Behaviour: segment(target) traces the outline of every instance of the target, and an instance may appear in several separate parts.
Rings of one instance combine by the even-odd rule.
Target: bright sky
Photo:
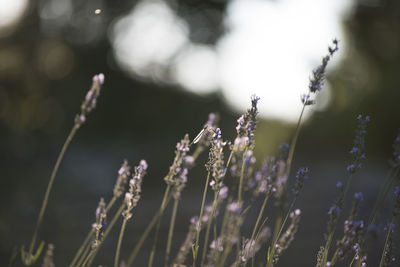
[[[27,0],[0,0],[0,31],[2,27],[7,27],[18,21],[18,20],[23,14],[26,8],[28,3]]]
[[[300,108],[300,94],[307,92],[309,76],[313,68],[319,64],[333,38],[341,40],[341,51],[330,65],[335,65],[343,54],[345,43],[340,21],[351,9],[351,1],[347,0],[282,0],[278,1],[260,0],[233,0],[229,4],[224,22],[225,27],[230,30],[219,39],[216,46],[208,46],[191,43],[188,39],[188,26],[161,0],[147,0],[141,2],[126,16],[118,20],[112,29],[111,38],[116,59],[127,71],[137,76],[155,81],[180,84],[185,89],[200,95],[220,90],[229,105],[240,112],[249,106],[250,95],[254,93],[261,97],[260,108],[261,115],[268,118],[276,118],[288,121],[296,121]],[[330,86],[324,86],[328,92]],[[326,92],[328,98],[330,93]]]
[[[111,27],[109,35],[115,58],[122,68],[136,77],[160,83],[177,84],[186,90],[202,95],[219,90],[229,106],[240,112],[244,111],[249,105],[250,96],[254,93],[260,96],[260,115],[267,118],[275,118],[293,122],[297,119],[301,104],[299,96],[307,91],[310,73],[320,62],[322,56],[326,54],[328,46],[333,38],[341,40],[340,46],[341,50],[335,57],[330,67],[334,66],[345,53],[346,43],[341,25],[343,18],[351,11],[352,1],[346,0],[233,0],[229,2],[224,22],[226,34],[220,37],[215,46],[211,46],[192,43],[188,38],[189,28],[185,21],[177,16],[174,11],[163,0],[141,0],[127,15],[115,20]],[[27,0],[0,0],[0,30],[17,22],[27,7]],[[62,12],[61,0],[50,0],[53,7]],[[325,104],[329,103],[329,84],[325,84]]]

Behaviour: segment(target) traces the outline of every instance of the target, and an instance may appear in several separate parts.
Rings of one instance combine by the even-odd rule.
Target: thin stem
[[[333,236],[336,230],[337,223],[336,223],[331,231],[328,235],[328,237],[325,244],[324,255],[323,254],[322,266],[326,266],[329,251],[331,243],[333,239]],[[353,176],[351,173],[346,183],[345,189],[342,194],[342,203],[344,203],[345,199],[345,197],[349,189]]]
[[[163,213],[162,207],[162,205],[156,214],[155,214],[145,230],[134,248],[131,253],[128,259],[127,264],[129,267],[133,263],[145,240],[146,240],[151,231],[157,222],[162,213]],[[168,199],[165,202],[165,207],[169,202],[171,197],[169,193],[170,189],[170,186],[168,185],[164,194],[164,196],[163,203],[166,198]]]
[[[242,159],[241,174],[239,182],[238,197],[238,201],[241,205],[242,203],[242,197],[243,183],[244,175],[245,161],[245,157],[248,150],[247,146],[243,154]]]
[[[114,215],[114,216],[111,221],[108,225],[103,235],[102,240],[102,241],[95,250],[92,254],[90,260],[88,264],[88,266],[91,266],[92,263],[103,243],[108,236],[110,232],[118,220],[121,216],[121,214],[125,207],[125,205],[126,204],[122,203],[118,210]],[[79,266],[78,264],[77,266]]]
[[[205,237],[202,254],[201,262],[201,266],[204,266],[206,255],[208,243],[209,235],[211,227],[211,224],[213,220],[216,209],[218,196],[218,191],[215,191],[214,196],[214,198],[212,206],[212,211],[211,215],[208,220],[207,225]]]
[[[117,245],[116,253],[114,263],[114,267],[118,267],[120,252],[120,250],[124,233],[127,221],[128,221],[128,217],[124,217],[123,222],[122,224],[120,233]]]
[[[42,204],[41,208],[34,233],[30,244],[28,255],[31,256],[33,252],[35,245],[39,228],[43,219],[44,214],[48,203],[48,199],[59,167],[65,153],[69,145],[80,126],[76,123],[71,130],[63,146],[52,171],[48,185],[45,194]]]
[[[367,223],[367,228],[375,223],[376,218],[379,214],[382,208],[387,196],[387,194],[391,188],[394,180],[396,176],[397,176],[399,172],[399,168],[395,168],[391,168],[385,178],[384,183],[381,187],[376,201],[374,205],[374,207],[371,213],[368,224]],[[362,246],[367,246],[366,241],[366,236],[362,241]],[[357,267],[361,266],[361,261],[359,260],[355,262]],[[358,258],[361,259],[363,255],[362,255]]]
[[[254,227],[252,232],[251,237],[249,242],[254,242],[253,243],[255,247],[255,240],[253,241],[253,239],[258,228],[258,224],[259,224],[263,214],[269,197],[269,194],[268,191],[265,197],[261,208],[259,213]],[[247,258],[252,245],[250,244],[249,248],[245,253],[245,258],[246,260],[244,264],[244,267],[246,267],[247,263]]]
[[[169,260],[170,256],[171,246],[173,235],[175,223],[176,216],[178,208],[179,200],[178,198],[175,198],[174,201],[173,209],[171,218],[168,236],[166,252],[165,263],[165,267],[169,266],[168,265]]]
[[[88,245],[83,252],[81,256],[81,257],[77,263],[77,266],[83,266],[82,264],[85,260],[86,259],[87,259],[89,254],[91,251],[91,245]]]
[[[393,177],[390,172],[388,176],[385,180],[385,182],[381,189],[379,193],[379,195],[374,207],[370,220],[369,225],[374,224],[376,217],[379,213],[382,208],[388,194],[388,193],[392,187],[394,180],[398,174],[399,172],[399,168],[395,169],[392,169],[393,172]]]
[[[79,249],[75,255],[72,261],[69,266],[72,267],[76,264],[79,258],[83,252],[84,250],[87,246],[90,240],[94,234],[95,232],[94,228],[91,228],[91,229],[87,235],[85,239],[81,245]]]
[[[90,252],[82,264],[82,265],[79,266],[84,267],[88,264],[89,260],[91,260],[93,256],[93,253],[95,253],[96,249],[92,250]]]
[[[301,122],[305,109],[306,105],[303,105],[297,124],[295,130],[295,132],[290,144],[288,156],[286,164],[286,177],[288,178],[290,174],[291,170],[291,166],[293,161],[295,148],[297,143],[297,141],[299,134],[300,130]],[[287,184],[289,183],[285,183],[285,189],[287,188]]]
[[[198,224],[196,234],[196,239],[194,251],[193,260],[193,267],[197,266],[196,265],[196,261],[198,252],[199,235],[200,235],[202,219],[204,208],[207,192],[210,176],[210,171],[208,171],[206,181],[203,192],[202,202],[200,212]]]
[[[94,234],[95,232],[94,228],[91,228],[91,230],[89,232],[81,245],[78,250],[69,266],[71,267],[75,266],[76,263],[79,257],[89,242],[91,238]],[[113,196],[106,208],[106,212],[108,212],[112,207],[117,199],[117,197]]]
[[[299,135],[302,118],[303,117],[306,105],[304,103],[298,119],[296,126],[295,131],[290,144],[289,149],[288,157],[286,161],[286,170],[285,175],[287,180],[285,184],[284,182],[282,194],[282,202],[279,215],[278,216],[276,220],[274,230],[273,239],[275,239],[281,226],[284,210],[284,204],[285,196],[288,184],[289,176],[290,176],[291,168],[294,156],[295,146],[296,148],[297,140]]]
[[[171,185],[169,185],[168,184],[167,189],[164,195],[160,209],[160,213],[158,217],[155,235],[148,263],[148,267],[151,267],[153,263],[154,258],[157,244],[159,231],[161,223],[162,216],[167,205],[167,199],[169,202],[169,194],[171,187]]]
[[[297,197],[295,197],[292,202],[289,208],[278,232],[272,243],[271,253],[269,259],[271,259],[267,262],[267,266],[270,267],[274,266],[273,265],[273,260],[275,253],[275,248],[276,244],[278,241],[282,231],[284,227],[292,209],[297,199]]]
[[[385,239],[385,243],[383,249],[380,261],[379,267],[383,267],[385,255],[386,246],[387,246],[392,229],[392,228],[394,224],[395,220],[394,216],[393,216]]]
[[[265,224],[268,219],[268,217],[266,217],[262,223],[258,231],[257,232],[256,237],[254,243],[255,245],[257,242],[262,229],[263,228]],[[254,265],[255,253],[252,257],[252,267],[254,267]]]

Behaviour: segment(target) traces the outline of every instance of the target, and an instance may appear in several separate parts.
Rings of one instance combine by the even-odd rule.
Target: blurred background
[[[294,167],[309,166],[312,172],[297,205],[304,213],[297,237],[281,261],[281,266],[314,266],[319,247],[323,242],[328,210],[337,195],[335,183],[344,179],[358,113],[367,114],[371,117],[367,135],[367,162],[352,184],[351,193],[362,191],[365,196],[362,216],[366,217],[388,168],[387,160],[391,154],[391,145],[400,126],[400,2],[396,0],[342,0],[338,1],[312,0],[141,0],[88,1],[80,0],[0,0],[0,162],[1,172],[0,201],[0,263],[7,264],[13,247],[29,244],[52,167],[95,74],[103,71],[106,79],[98,105],[69,147],[59,171],[39,237],[44,240],[55,244],[55,264],[63,267],[70,261],[94,219],[94,211],[101,196],[110,199],[117,172],[123,160],[128,159],[133,165],[143,158],[149,163],[148,176],[144,180],[142,198],[125,235],[122,258],[126,258],[146,225],[159,206],[165,186],[163,179],[173,159],[176,144],[187,132],[193,139],[203,126],[210,112],[218,112],[223,136],[231,141],[235,134],[236,120],[250,105],[250,96],[254,93],[260,96],[260,122],[256,135],[256,153],[259,164],[266,155],[274,155],[281,143],[289,142],[301,108],[300,95],[306,92],[311,71],[319,64],[333,38],[340,39],[340,50],[330,63],[324,89],[318,97],[317,104],[307,110],[295,155]],[[177,249],[184,237],[191,216],[198,214],[205,173],[206,152],[191,173],[179,212],[173,250]],[[113,261],[118,227],[98,256],[99,263],[110,265]],[[165,215],[159,244],[160,254],[156,267],[162,263],[169,217]],[[146,263],[151,245],[149,241],[142,251],[139,263]],[[372,267],[383,244],[378,238],[375,256],[371,256]]]

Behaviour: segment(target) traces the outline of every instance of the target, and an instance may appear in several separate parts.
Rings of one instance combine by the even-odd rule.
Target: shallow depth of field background
[[[300,92],[307,92],[307,81],[313,67],[317,66],[331,40],[338,36],[342,48],[330,66],[325,91],[318,100],[319,104],[310,110],[301,131],[293,167],[308,166],[312,171],[297,205],[303,212],[300,229],[294,242],[281,259],[279,266],[309,266],[315,264],[316,254],[323,241],[327,211],[337,194],[334,184],[344,177],[356,125],[355,118],[359,113],[370,115],[366,144],[367,160],[352,184],[351,192],[363,191],[365,198],[361,211],[370,212],[379,186],[385,175],[392,142],[400,125],[400,4],[397,0],[380,1],[376,0],[342,1],[329,5],[323,1],[255,0],[247,1],[233,0],[97,1],[69,0],[14,1],[1,0],[0,9],[0,266],[6,263],[13,247],[29,243],[52,167],[95,73],[103,72],[106,78],[98,106],[72,142],[61,166],[39,236],[44,240],[55,244],[55,264],[64,267],[72,258],[94,219],[94,211],[101,196],[110,199],[118,168],[125,158],[135,165],[142,157],[148,161],[149,169],[144,181],[142,198],[129,225],[125,236],[121,258],[125,258],[159,205],[165,185],[163,178],[173,160],[175,145],[187,132],[192,138],[200,131],[210,112],[219,112],[223,136],[232,140],[235,134],[236,119],[250,104],[250,94],[260,94],[260,122],[256,135],[256,153],[259,163],[264,156],[276,153],[280,143],[289,141],[300,109]],[[179,211],[174,242],[176,250],[185,235],[190,217],[198,214],[205,175],[204,164],[207,156],[205,152],[191,172]],[[98,256],[99,262],[110,265],[114,255],[118,230],[116,226],[114,233],[106,242]],[[162,262],[169,216],[165,216],[159,244],[160,252],[156,266]],[[149,241],[138,258],[146,263],[151,245]],[[244,224],[245,230],[253,226]]]

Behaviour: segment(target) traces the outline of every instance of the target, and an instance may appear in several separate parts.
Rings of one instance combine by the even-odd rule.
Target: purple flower
[[[362,192],[358,192],[354,194],[354,199],[359,201],[363,201],[363,196]]]
[[[361,160],[364,160],[366,157],[364,152],[365,148],[365,138],[367,122],[371,121],[370,120],[369,116],[365,116],[365,118],[364,119],[362,115],[357,115],[358,124],[355,138],[353,142],[353,146],[350,150],[350,154],[352,158],[352,162],[348,165],[346,169],[350,174],[354,174],[357,170],[361,169],[362,165]]]

